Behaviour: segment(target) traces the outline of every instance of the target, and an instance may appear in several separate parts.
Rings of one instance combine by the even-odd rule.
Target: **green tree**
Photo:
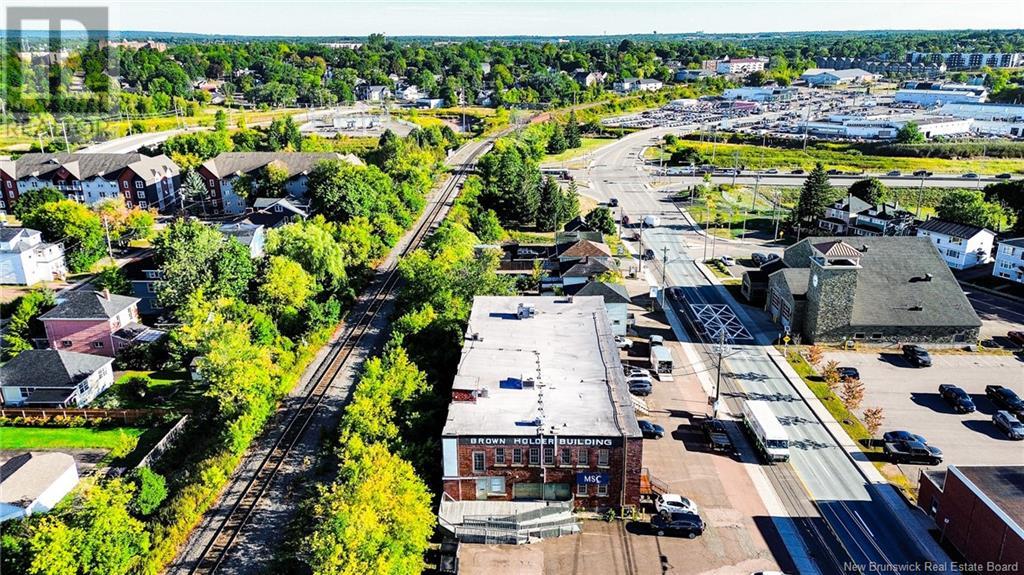
[[[287,308],[298,310],[302,309],[317,292],[316,279],[304,270],[300,264],[285,257],[279,256],[271,256],[268,262],[265,276],[258,289],[259,299],[269,308],[270,314],[279,315]]]
[[[12,214],[19,220],[24,221],[25,216],[44,204],[54,202],[58,202],[66,198],[64,195],[56,189],[52,187],[45,187],[37,189],[31,189],[20,195],[18,199],[13,203]]]
[[[557,122],[552,122],[551,131],[551,135],[548,141],[547,148],[547,152],[550,154],[558,154],[564,152],[567,147],[567,143],[564,131],[561,125]]]
[[[546,232],[558,230],[563,223],[566,210],[564,203],[564,196],[558,182],[550,176],[543,181],[540,191],[540,208],[537,212],[537,230]]]
[[[42,333],[43,329],[37,318],[41,314],[55,305],[54,294],[48,290],[33,290],[22,296],[16,301],[14,308],[2,334],[2,344],[3,360],[11,359],[21,352],[32,348],[31,340],[34,335]]]
[[[582,143],[581,132],[579,124],[574,110],[570,110],[565,130],[565,139],[567,147],[571,149],[575,149],[581,147]]]
[[[904,144],[916,144],[923,143],[926,139],[924,134],[920,129],[919,125],[915,122],[908,122],[897,131],[896,142]]]
[[[869,178],[854,182],[849,189],[850,194],[872,205],[876,205],[888,201],[891,195],[889,190],[882,181],[877,178]]]
[[[158,299],[163,306],[171,310],[178,310],[193,293],[202,290],[212,297],[228,296],[236,297],[244,293],[255,274],[255,268],[247,248],[232,237],[226,238],[219,231],[196,220],[177,220],[167,227],[154,243],[164,276],[158,288]]]
[[[819,162],[808,175],[802,187],[796,208],[792,211],[793,223],[797,226],[805,229],[814,227],[818,218],[822,217],[829,205],[833,203],[835,198],[835,193],[832,187],[825,169]]]
[[[984,192],[986,200],[990,202],[996,202],[1003,206],[1013,219],[1012,230],[1015,235],[1024,235],[1024,180],[1017,179],[1012,181],[995,183],[985,187]]]
[[[106,289],[113,293],[123,295],[130,295],[132,292],[130,282],[122,270],[117,265],[112,265],[103,268],[95,277],[92,284],[99,289]]]
[[[105,245],[103,228],[99,217],[83,204],[70,200],[61,200],[56,202],[46,203],[26,214],[22,220],[25,227],[39,230],[48,241],[63,241],[65,249],[65,256],[69,270],[73,272],[85,271],[105,254]]]
[[[999,229],[1006,214],[999,204],[985,201],[984,192],[973,190],[951,190],[943,196],[936,210],[937,217],[944,220],[962,224],[989,228],[995,230]]]
[[[132,477],[136,487],[136,492],[132,502],[132,508],[135,513],[143,517],[151,515],[167,497],[168,492],[165,478],[148,467],[140,467],[133,472]]]
[[[227,132],[227,115],[223,109],[218,109],[215,114],[214,125],[214,130],[218,132]]]
[[[330,291],[338,292],[347,287],[345,252],[343,248],[330,232],[325,221],[320,217],[309,220],[293,223],[271,231],[266,241],[266,252],[270,255],[280,255],[300,264],[305,271],[314,277],[321,286]]]
[[[355,216],[365,216],[373,221],[385,214],[395,198],[393,191],[393,184],[389,176],[375,166],[355,166],[339,160],[329,160],[318,163],[311,171],[308,182],[308,193],[312,210],[316,213],[324,215],[328,220],[344,222]]]
[[[587,225],[590,229],[601,232],[603,234],[612,234],[616,231],[614,218],[610,209],[606,207],[598,207],[588,213],[585,219]]]

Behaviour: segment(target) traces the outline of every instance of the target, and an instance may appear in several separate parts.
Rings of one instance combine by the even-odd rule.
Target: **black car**
[[[1018,416],[1024,415],[1024,402],[1012,389],[999,385],[988,385],[985,389],[986,395],[995,405]]]
[[[734,453],[734,447],[723,422],[717,419],[706,419],[702,425],[702,430],[708,443],[709,448],[714,451],[721,451],[729,453]]]
[[[926,170],[918,170],[913,173],[914,176],[919,177],[930,177],[933,173]]]
[[[755,252],[751,254],[751,259],[754,264],[758,266],[762,265],[768,261],[768,256],[762,253]]]
[[[993,176],[997,179],[1009,179],[1012,177],[1011,174],[1007,173],[1002,173],[995,176]]]
[[[609,207],[616,207],[620,204],[618,199],[613,197],[609,199],[608,204]]]
[[[796,175],[801,175],[805,173],[806,172],[802,169],[796,169],[792,171],[791,170],[791,174]]]
[[[904,345],[902,348],[902,355],[907,361],[916,367],[929,367],[933,364],[931,358],[927,350],[920,346],[916,345]]]
[[[848,379],[853,380],[860,380],[860,376],[859,372],[856,368],[852,367],[838,367],[837,370],[840,380],[844,380]]]
[[[918,441],[897,441],[895,442],[886,442],[883,448],[884,453],[886,453],[894,463],[912,463],[930,465],[937,465],[941,463],[943,459],[943,455],[941,450],[937,448]]]
[[[959,387],[952,384],[941,384],[938,389],[940,396],[958,413],[972,413],[976,411],[976,407],[969,394]]]
[[[661,439],[664,435],[664,427],[646,420],[638,420],[638,423],[644,438],[653,439]]]
[[[704,523],[700,516],[695,514],[677,512],[673,513],[667,512],[663,512],[652,516],[650,524],[652,529],[657,535],[662,536],[667,534],[683,536],[692,539],[702,534],[704,530]]]
[[[883,436],[883,441],[887,443],[893,442],[918,442],[923,444],[927,444],[927,440],[922,436],[906,431],[900,430],[898,431],[894,431],[886,432]]]
[[[654,250],[649,248],[644,251],[642,258],[644,260],[654,260],[656,256]]]

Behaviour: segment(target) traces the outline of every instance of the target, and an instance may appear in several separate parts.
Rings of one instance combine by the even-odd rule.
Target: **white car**
[[[615,343],[619,349],[627,349],[631,348],[633,342],[629,339],[622,336],[615,336]]]
[[[721,255],[720,261],[725,265],[730,266],[735,265],[735,261],[732,257],[727,255],[723,255],[722,257]]]
[[[698,506],[694,501],[677,494],[661,494],[656,497],[655,502],[656,508],[659,513],[665,511],[669,512],[698,514]]]
[[[625,374],[627,378],[650,378],[650,371],[646,369],[642,368],[632,367],[627,367]]]

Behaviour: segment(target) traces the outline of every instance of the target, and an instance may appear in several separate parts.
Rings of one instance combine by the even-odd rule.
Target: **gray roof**
[[[608,258],[597,258],[589,257],[581,261],[577,262],[561,274],[564,277],[589,277],[613,270],[615,265],[607,262]]]
[[[775,273],[780,273],[789,291],[794,297],[802,299],[806,294],[808,288],[809,272],[809,268],[784,268]]]
[[[362,161],[352,154],[301,152],[224,152],[202,164],[215,177],[222,178],[241,173],[249,173],[273,163],[284,168],[289,178],[312,171],[317,163],[327,160],[341,160],[354,165],[362,165]]]
[[[931,218],[918,226],[918,229],[954,237],[969,239],[981,232],[986,231],[995,236],[994,232],[983,227],[957,223],[943,220],[936,218]]]
[[[816,250],[826,257],[847,257],[858,258],[862,255],[858,250],[841,240],[833,240],[826,242],[816,243],[812,245]]]
[[[166,154],[152,157],[134,153],[76,153],[68,154],[32,153],[23,155],[16,160],[16,176],[19,180],[30,176],[49,177],[62,166],[78,179],[82,180],[98,176],[110,179],[118,177],[124,169],[129,168],[148,183],[158,180],[165,175],[177,175],[181,170]]]
[[[265,227],[261,224],[244,221],[238,221],[222,224],[218,229],[222,234],[236,238],[242,245],[250,246],[254,240],[257,233]]]
[[[1006,245],[1016,247],[1020,247],[1024,248],[1024,237],[1015,238],[1004,240],[998,243],[1001,245]]]
[[[818,238],[805,239],[787,248],[786,252],[800,254],[807,251],[798,246],[807,242],[816,244],[833,240],[847,240],[856,248],[860,255],[851,325],[860,326],[939,326],[973,328],[981,326],[981,322],[946,263],[927,237],[893,236],[888,237]],[[791,262],[798,267],[809,267],[809,262],[805,256],[802,262]]]
[[[630,304],[631,300],[627,291],[623,285],[607,282],[590,281],[582,288],[573,295],[579,296],[599,296],[603,297],[606,304],[613,303],[621,303]]]
[[[866,210],[872,207],[873,205],[855,196],[849,195],[841,200],[839,209],[852,213],[857,214]]]
[[[947,472],[956,476],[970,489],[978,495],[984,497],[1000,512],[1012,523],[1011,527],[1020,535],[1024,526],[1024,465],[962,466],[951,465]],[[949,483],[948,475],[944,484]]]
[[[65,473],[70,469],[76,469],[76,463],[71,455],[57,452],[47,453],[26,453],[17,455],[6,461],[0,468],[0,503],[25,507],[36,501],[45,492]]]
[[[140,300],[139,298],[91,291],[72,291],[57,295],[57,306],[40,316],[40,320],[59,319],[108,319],[137,304]]]
[[[23,351],[0,368],[0,385],[11,387],[73,388],[101,368],[113,362],[111,357],[49,349],[39,350],[34,349]]]

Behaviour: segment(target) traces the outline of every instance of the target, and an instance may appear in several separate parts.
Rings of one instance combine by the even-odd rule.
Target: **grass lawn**
[[[616,139],[608,138],[595,138],[585,137],[581,139],[581,146],[578,148],[570,149],[558,154],[547,154],[540,161],[541,165],[547,165],[560,163],[580,157],[602,146],[612,143]]]
[[[118,445],[122,433],[139,438],[149,430],[145,428],[135,428],[127,427],[108,429],[76,428],[11,427],[10,427],[0,427],[0,449],[7,450],[56,449],[74,449],[91,448],[110,449]]]
[[[164,371],[125,371],[118,378],[112,387],[104,392],[98,399],[99,404],[104,404],[104,400],[110,398],[116,398],[118,407],[127,409],[140,408],[166,408],[187,407],[193,403],[202,390],[192,384],[188,372]],[[127,391],[125,384],[133,376],[148,376],[151,382],[146,398],[140,398]]]
[[[1024,173],[1024,163],[1017,159],[971,159],[957,160],[866,155],[856,151],[810,148],[803,150],[767,147],[745,144],[730,144],[680,140],[676,145],[676,149],[693,149],[709,160],[714,155],[718,164],[731,165],[738,153],[738,162],[747,169],[788,168],[802,168],[806,170],[813,168],[816,162],[821,162],[826,168],[850,171],[884,172],[892,170],[899,170],[905,173],[923,169],[942,174],[958,174],[970,172],[989,175],[1006,172],[1015,173]]]

